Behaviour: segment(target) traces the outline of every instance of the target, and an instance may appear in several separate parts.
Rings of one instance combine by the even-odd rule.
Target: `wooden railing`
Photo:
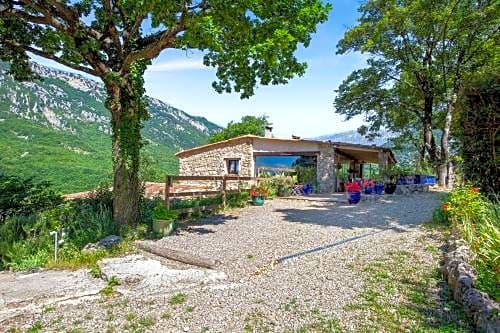
[[[190,208],[177,209],[175,210],[181,213],[189,213],[197,211],[214,209],[226,207],[227,194],[232,193],[241,193],[242,191],[239,187],[236,189],[228,189],[228,182],[252,181],[259,182],[260,178],[254,177],[242,177],[229,175],[221,176],[173,176],[167,175],[165,185],[165,205],[169,210],[171,207],[171,199],[185,197],[196,197],[221,195],[222,201],[221,205],[214,205],[194,207]],[[219,190],[202,190],[178,192],[172,192],[173,186],[175,181],[220,181],[221,183]]]

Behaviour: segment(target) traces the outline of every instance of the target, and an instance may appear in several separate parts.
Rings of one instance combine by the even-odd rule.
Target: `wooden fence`
[[[181,213],[189,213],[197,211],[211,210],[226,207],[227,194],[232,193],[239,193],[243,191],[240,188],[236,189],[228,189],[228,183],[232,182],[251,181],[255,181],[257,185],[260,179],[256,177],[222,176],[171,176],[166,176],[165,189],[165,205],[169,210],[171,207],[171,200],[175,198],[190,197],[196,197],[221,195],[222,201],[221,205],[216,204],[212,205],[178,209],[175,210]],[[220,181],[221,183],[219,190],[204,190],[202,189],[193,191],[175,192],[172,191],[174,183],[177,181]]]

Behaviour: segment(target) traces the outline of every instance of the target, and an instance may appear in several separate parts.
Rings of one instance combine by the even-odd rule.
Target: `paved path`
[[[185,295],[185,301],[172,305],[173,290],[141,291],[104,300],[90,300],[77,304],[60,305],[55,312],[26,314],[23,319],[26,323],[41,322],[42,326],[55,330],[70,325],[86,331],[127,331],[132,324],[153,331],[178,332],[186,331],[193,332],[207,331],[212,332],[273,332],[294,331],[328,318],[335,318],[344,329],[356,331],[356,313],[347,311],[346,307],[356,301],[368,286],[364,270],[372,262],[384,260],[395,253],[412,253],[405,265],[420,265],[428,270],[437,267],[439,259],[434,251],[428,251],[441,243],[419,225],[431,219],[433,209],[440,203],[436,193],[425,193],[408,196],[388,196],[376,201],[365,201],[356,206],[338,203],[288,200],[267,201],[264,206],[233,210],[225,214],[208,218],[184,228],[176,235],[157,241],[160,245],[189,252],[221,261],[217,270],[225,273],[228,279],[218,284],[193,286],[182,291]],[[6,323],[12,327],[20,325],[19,321],[12,320]]]

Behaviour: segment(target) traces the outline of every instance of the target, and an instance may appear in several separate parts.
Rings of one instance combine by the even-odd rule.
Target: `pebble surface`
[[[426,255],[420,240],[425,233],[420,224],[431,219],[433,209],[439,205],[438,195],[434,193],[420,193],[409,196],[386,196],[374,201],[363,201],[357,205],[337,203],[279,199],[266,202],[264,206],[230,210],[223,214],[210,217],[183,227],[176,235],[160,239],[157,244],[219,261],[217,270],[225,273],[228,278],[215,284],[200,284],[183,290],[187,300],[180,304],[171,304],[171,298],[178,290],[130,294],[73,304],[58,304],[56,311],[42,314],[25,314],[26,325],[39,319],[49,331],[65,331],[72,327],[83,331],[106,332],[130,331],[131,325],[138,325],[145,331],[158,332],[236,332],[249,331],[292,332],[311,322],[315,316],[332,317],[339,319],[344,328],[349,326],[352,314],[345,312],[344,307],[355,300],[365,287],[362,272],[352,267],[382,258],[390,251],[405,250]],[[11,327],[19,327],[19,318],[6,323]],[[141,326],[139,318],[150,319]]]

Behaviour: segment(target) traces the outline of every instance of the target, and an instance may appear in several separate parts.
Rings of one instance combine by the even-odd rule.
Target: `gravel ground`
[[[193,332],[293,332],[315,322],[335,319],[344,330],[352,329],[356,314],[345,310],[345,306],[356,300],[365,287],[362,266],[374,260],[382,260],[387,253],[404,250],[410,252],[431,267],[437,267],[439,258],[425,249],[430,245],[439,246],[440,240],[431,238],[428,231],[418,225],[431,219],[433,209],[440,203],[436,193],[421,193],[408,196],[390,196],[374,201],[365,201],[353,206],[336,203],[288,200],[270,200],[262,207],[251,207],[229,211],[223,215],[211,217],[185,227],[176,235],[157,241],[162,246],[181,250],[220,261],[217,269],[228,276],[224,282],[213,285],[200,285],[184,290],[182,297],[172,300],[173,292],[165,291],[120,295],[77,303],[63,304],[42,313],[28,313],[4,323],[6,329],[14,327],[27,327],[38,321],[43,331],[91,331],[114,332],[130,331]]]

